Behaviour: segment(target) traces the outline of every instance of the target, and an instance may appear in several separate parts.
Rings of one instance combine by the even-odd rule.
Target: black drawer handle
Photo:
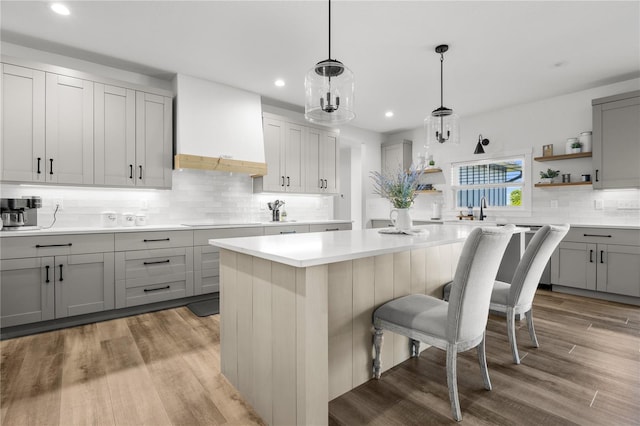
[[[143,242],[153,242],[166,241],[170,241],[170,238],[163,238],[161,239],[144,239]]]
[[[143,178],[143,169],[142,165],[139,165],[139,179],[142,180]]]
[[[590,250],[589,259],[589,263],[593,263],[593,250]]]
[[[599,171],[597,168],[595,171],[595,181],[598,182],[599,182]]]
[[[607,235],[589,234],[583,234],[584,237],[597,237],[610,238],[613,236],[611,235]]]
[[[144,265],[148,265],[159,264],[170,263],[170,259],[166,259],[166,260],[159,261],[147,262],[143,262]]]
[[[163,290],[170,289],[170,285],[166,285],[168,286],[158,288],[150,289],[143,289],[144,292],[151,292]]]
[[[134,165],[130,164],[130,177],[128,178],[133,179],[133,166]]]
[[[290,231],[280,231],[280,234],[294,234],[297,232],[294,230]]]
[[[72,245],[72,243],[67,243],[63,244],[56,244],[40,245],[38,244],[34,247],[39,248],[58,247],[71,247]]]
[[[53,171],[53,161],[55,160],[51,159],[50,160],[50,173],[48,174],[52,175],[54,174]]]
[[[327,189],[328,187],[328,183],[327,179],[324,179],[324,189]]]
[[[38,157],[37,160],[37,174],[41,174],[41,167],[40,165],[41,161],[41,157]]]
[[[600,263],[602,264],[604,263],[603,258],[604,252],[602,249],[600,252]]]
[[[46,272],[46,276],[45,283],[49,283],[50,282],[49,275],[49,270],[50,266],[48,265],[46,265],[45,268]]]
[[[283,176],[281,176],[282,180],[282,182],[281,186],[284,187],[285,185],[285,177]]]
[[[325,231],[339,231],[339,228],[326,228]]]
[[[323,187],[323,179],[319,179],[319,188],[322,189]]]
[[[63,265],[61,264],[59,265],[60,271],[60,276],[59,281],[63,281],[63,275],[62,273],[63,269]]]

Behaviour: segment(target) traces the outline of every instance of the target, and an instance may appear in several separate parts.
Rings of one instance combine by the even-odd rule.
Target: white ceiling
[[[384,133],[422,126],[424,117],[440,104],[439,55],[434,52],[435,45],[445,43],[451,45],[444,62],[444,104],[464,116],[640,76],[640,1],[504,1],[332,1],[332,56],[351,68],[356,78],[356,118],[351,125]],[[67,1],[72,13],[67,18],[52,13],[47,2],[1,1],[1,35],[3,40],[116,66],[142,64],[141,70],[170,78],[171,74],[182,73],[238,87],[276,100],[299,106],[304,106],[304,74],[317,62],[327,58],[328,1]],[[285,88],[274,87],[277,77],[286,80]],[[383,113],[392,109],[396,115],[389,119]]]

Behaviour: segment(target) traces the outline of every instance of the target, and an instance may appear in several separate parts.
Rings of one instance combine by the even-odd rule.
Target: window
[[[524,193],[526,180],[525,155],[520,155],[507,158],[489,159],[478,161],[456,163],[452,164],[452,187],[454,191],[456,208],[479,207],[481,198],[485,197],[489,206],[494,207],[517,208],[521,209],[527,207],[527,198]]]

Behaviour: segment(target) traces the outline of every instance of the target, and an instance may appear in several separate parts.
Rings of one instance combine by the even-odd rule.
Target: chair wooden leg
[[[412,339],[408,339],[410,340],[410,356],[413,357],[418,357],[420,353],[420,341]]]
[[[532,343],[535,347],[539,347],[539,345],[535,331],[533,321],[532,313],[532,309],[529,310],[529,311],[525,313],[526,318],[528,327],[529,334],[531,338]]]
[[[486,360],[485,344],[485,340],[486,334],[485,335],[480,343],[477,347],[477,353],[482,375],[484,383],[485,389],[492,390],[492,386],[490,380]]]
[[[461,421],[462,419],[458,396],[457,381],[457,349],[456,345],[448,344],[446,352],[447,352],[446,363],[448,388],[449,392],[452,414],[456,421]]]
[[[383,341],[383,330],[379,328],[375,328],[374,333],[373,340],[373,344],[375,353],[375,357],[373,361],[373,375],[375,379],[379,379],[381,374],[380,370],[381,368],[381,349]]]
[[[518,352],[515,331],[515,313],[514,308],[508,307],[506,312],[507,330],[510,345],[513,358],[515,364],[520,364],[520,360]]]

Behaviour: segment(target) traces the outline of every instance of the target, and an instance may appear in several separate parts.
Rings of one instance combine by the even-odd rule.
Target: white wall
[[[444,197],[447,208],[443,213],[451,218],[458,212],[452,208],[453,200],[449,187],[451,162],[472,160],[513,152],[532,152],[533,156],[542,156],[542,145],[554,144],[554,153],[563,154],[566,138],[579,136],[580,132],[592,130],[592,99],[640,89],[640,78],[626,81],[476,115],[460,118],[461,145],[444,144],[431,147],[437,165],[442,167],[447,184],[438,186],[445,190]],[[532,188],[532,210],[515,216],[528,217],[551,222],[561,222],[607,224],[640,224],[640,210],[630,210],[618,208],[619,203],[640,199],[640,190],[594,190],[589,186],[574,187]],[[592,173],[592,162],[590,158],[549,162],[532,162],[532,181],[537,183],[540,170],[549,168],[558,169],[563,173],[570,173],[573,181],[577,179],[584,173]],[[413,156],[415,161],[423,147],[425,130],[421,127],[412,130],[388,136],[386,140],[396,140],[402,138],[413,140]],[[490,140],[490,144],[485,147],[486,155],[473,155],[479,133]],[[421,194],[421,203],[416,203],[415,216],[426,217],[430,215],[429,207]],[[594,209],[595,200],[603,200],[605,209],[599,210]],[[559,207],[551,208],[551,201],[557,201]],[[493,212],[493,218],[504,215]]]

